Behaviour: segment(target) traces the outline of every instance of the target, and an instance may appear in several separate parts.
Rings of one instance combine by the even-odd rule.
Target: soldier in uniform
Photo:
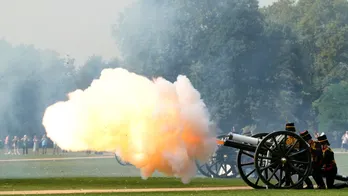
[[[287,131],[296,133],[296,129],[294,123],[286,123],[285,130]],[[286,144],[289,145],[293,144],[294,142],[295,144],[295,138],[294,138],[290,136],[289,135],[286,141]]]
[[[336,189],[348,187],[347,181],[346,183],[344,183],[334,184],[335,179],[337,174],[337,167],[334,156],[334,153],[330,147],[330,144],[325,134],[321,134],[318,138],[318,140],[320,143],[322,147],[323,160],[322,163],[323,164],[321,170],[323,175],[326,179],[327,190],[328,189]]]
[[[296,133],[295,123],[287,123],[284,130]],[[286,145],[290,146],[294,144],[296,141],[296,139],[294,137],[290,136],[288,136],[286,141]],[[314,189],[312,181],[308,178],[307,179],[306,177],[305,182],[307,185],[306,189]],[[287,176],[285,180],[286,180],[286,185],[289,185],[290,183],[290,173],[286,173],[286,177]],[[299,143],[298,142],[294,149],[300,149]],[[298,188],[302,188],[303,187],[303,183],[301,186],[300,184]]]
[[[319,189],[325,189],[325,182],[324,184],[323,178],[321,174],[322,160],[323,158],[321,146],[319,142],[312,139],[312,137],[306,129],[305,131],[301,132],[300,135],[310,146],[310,150],[312,157],[312,169],[311,174],[313,177]]]

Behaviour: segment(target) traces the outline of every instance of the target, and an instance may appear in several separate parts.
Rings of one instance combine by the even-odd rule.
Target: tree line
[[[77,69],[72,65],[66,63],[54,51],[40,51],[30,46],[21,46],[15,47],[4,41],[0,41],[0,65],[2,69],[2,81],[1,86],[3,98],[0,108],[1,119],[0,128],[17,134],[32,133],[37,130],[44,131],[41,122],[44,109],[59,100],[64,100],[66,93],[79,88],[83,89],[88,87],[92,80],[98,77],[102,69],[108,67],[121,67],[149,77],[162,76],[173,82],[179,74],[187,75],[193,84],[198,89],[209,109],[213,119],[224,132],[229,132],[233,126],[238,130],[248,126],[256,126],[256,132],[266,132],[282,129],[286,121],[294,122],[300,130],[306,129],[329,133],[333,139],[339,139],[348,126],[348,49],[348,2],[344,0],[280,0],[268,7],[260,8],[257,0],[139,0],[125,10],[112,28],[114,40],[122,54],[122,59],[116,59],[109,63],[104,63],[100,57],[94,56],[83,66]]]

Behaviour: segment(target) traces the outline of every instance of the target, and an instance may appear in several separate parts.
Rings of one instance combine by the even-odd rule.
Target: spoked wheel
[[[199,173],[207,177],[212,177],[212,176],[209,172],[206,166],[206,164],[202,164],[200,161],[196,160],[195,162],[198,169]]]
[[[217,150],[210,159],[210,160],[207,164],[206,162],[206,167],[211,176],[215,178],[234,178],[237,176],[236,161],[236,154],[235,149],[230,149],[232,148],[220,145],[219,145]],[[221,135],[216,138],[221,139],[223,139],[229,136],[225,135]]]
[[[131,164],[122,160],[122,159],[115,154],[115,158],[120,165],[125,166],[130,166]]]
[[[296,188],[302,185],[304,180],[307,178],[311,170],[311,156],[309,146],[300,136],[292,132],[286,131],[272,132],[264,138],[257,147],[254,158],[255,160],[255,168],[260,178],[268,188],[287,189]]]
[[[257,173],[256,170],[254,163],[254,152],[247,151],[243,150],[239,150],[237,160],[238,171],[241,177],[244,181],[246,183],[250,186],[256,189],[262,189],[266,188],[266,186],[260,179],[260,178]],[[252,137],[261,139],[265,137],[269,133],[259,133],[252,136]]]

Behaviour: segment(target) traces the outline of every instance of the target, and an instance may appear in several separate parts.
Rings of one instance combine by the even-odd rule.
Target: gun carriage
[[[217,137],[218,148],[216,152],[208,162],[202,165],[197,162],[200,172],[204,175],[214,177],[227,178],[236,176],[233,166],[235,162],[240,177],[250,186],[257,189],[266,188],[282,188],[289,189],[298,187],[302,185],[303,181],[307,178],[311,171],[311,155],[309,146],[305,140],[295,133],[287,131],[276,131],[278,132],[256,134],[252,136],[246,136],[238,134],[233,134]],[[239,150],[237,155],[230,159],[223,159],[222,157],[227,157],[232,154],[224,150],[218,151],[222,148],[226,148],[227,147],[235,148]],[[216,170],[212,170],[212,165],[220,165],[224,172],[219,172]],[[221,154],[214,157],[214,155],[220,153]],[[234,151],[230,149],[229,152]],[[220,158],[214,158],[219,156]]]
[[[288,189],[295,188],[302,185],[303,181],[307,178],[311,171],[311,155],[308,143],[295,133],[287,131],[276,131],[278,132],[256,134],[252,136],[246,136],[238,134],[221,135],[217,137],[218,148],[207,163],[202,164],[197,161],[198,170],[203,175],[216,178],[232,178],[238,175],[250,186],[257,189],[268,188],[283,188]],[[115,154],[116,160],[122,165],[131,165],[123,161]]]
[[[246,136],[238,134],[221,135],[217,137],[218,148],[207,163],[202,164],[197,161],[196,163],[200,173],[206,176],[218,178],[231,178],[235,177],[239,174],[242,179],[250,186],[257,189],[266,188],[284,188],[288,189],[298,187],[308,176],[311,170],[311,156],[309,146],[300,136],[294,133],[286,131],[276,131],[278,132],[256,134],[252,136]],[[115,153],[115,157],[119,164],[126,166],[130,164],[121,160]],[[238,153],[234,151],[238,149]],[[231,151],[231,148],[236,149]]]

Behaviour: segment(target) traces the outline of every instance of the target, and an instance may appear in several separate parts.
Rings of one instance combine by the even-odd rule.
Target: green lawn
[[[276,196],[295,196],[299,195],[312,196],[344,196],[348,195],[348,189],[343,189],[339,190],[244,190],[222,191],[200,191],[178,192],[164,192],[142,193],[110,193],[88,194],[58,194],[54,196],[113,196],[140,196],[144,195],[149,196],[190,196],[194,195],[205,196],[212,196],[216,195],[223,196],[271,196],[269,195]]]
[[[1,160],[12,159],[19,159],[26,158],[35,159],[39,158],[66,157],[83,157],[87,156],[91,157],[104,155],[94,155],[96,154],[87,155],[83,152],[73,153],[68,153],[60,156],[52,155],[51,148],[49,154],[45,155],[35,155],[25,156],[21,155],[17,156],[13,155],[9,156],[1,153],[0,158],[0,179],[27,178],[29,179],[34,178],[43,178],[66,177],[112,177],[133,176],[140,177],[140,171],[136,168],[132,166],[122,166],[113,158],[96,159],[74,160],[38,161],[31,161],[1,162]],[[339,170],[338,174],[348,175],[348,154],[342,154],[336,153],[335,155]],[[154,176],[159,177],[164,176],[159,173],[155,173]],[[113,155],[108,152],[107,156]]]
[[[336,161],[338,166],[338,171],[339,169],[338,173],[344,175],[348,175],[348,154],[340,154],[336,153],[335,156]]]
[[[156,173],[147,180],[142,180],[138,169],[132,166],[120,166],[114,158],[107,158],[105,159],[68,160],[42,161],[36,160],[34,161],[0,162],[0,190],[29,190],[52,189],[100,189],[105,188],[109,189],[120,188],[140,188],[181,187],[199,187],[222,186],[243,186],[246,184],[239,179],[230,179],[232,180],[223,179],[195,178],[189,185],[184,185],[179,179],[171,178],[158,178],[164,175]],[[13,156],[15,155],[8,156],[1,153],[0,160],[31,158],[37,159],[41,158],[62,157],[78,157],[87,156],[85,152],[69,153],[59,156],[52,155],[52,150],[46,155]],[[244,191],[233,191],[233,195],[291,195],[298,195],[299,193],[295,190],[287,191],[270,190]],[[348,175],[348,154],[344,154],[336,153],[335,155],[339,170],[339,174]],[[347,190],[326,191],[312,191],[303,190],[299,191],[308,195],[316,195],[329,194],[330,196],[339,195],[348,195]],[[181,192],[179,193],[165,193],[167,195],[210,195],[218,192]],[[219,195],[231,195],[231,191],[218,191]],[[91,196],[98,195],[121,195],[121,194],[86,194]],[[164,195],[164,193],[147,193],[145,195]],[[133,195],[143,195],[136,193],[130,193]],[[90,154],[90,157],[99,155]],[[127,195],[123,192],[122,195]]]
[[[52,190],[87,189],[114,189],[147,188],[162,188],[191,187],[216,187],[239,186],[247,186],[242,180],[236,179],[222,179],[200,178],[195,178],[188,184],[183,184],[180,180],[176,178],[158,177],[154,177],[144,180],[139,177],[119,177],[117,178],[64,178],[30,179],[6,179],[0,180],[0,191],[25,190]]]
[[[76,189],[115,189],[148,188],[165,188],[170,187],[170,188],[193,187],[220,187],[241,186],[245,186],[243,181],[236,179],[221,179],[199,178],[194,178],[191,183],[186,185],[181,183],[179,179],[173,178],[150,178],[147,180],[143,180],[137,177],[123,177],[118,178],[63,178],[41,179],[22,179],[0,180],[0,191],[27,190],[56,190],[63,189],[61,190]],[[134,196],[147,195],[155,196],[164,195],[173,195],[177,196],[182,195],[197,195],[208,196],[216,194],[220,196],[230,195],[237,196],[235,195],[246,196],[266,196],[270,195],[289,196],[298,195],[302,194],[308,196],[315,196],[328,195],[333,196],[348,195],[348,189],[341,189],[339,190],[244,190],[222,191],[197,191],[167,192],[139,193],[110,193],[88,194],[59,194],[62,196],[71,196],[76,195],[80,196],[84,195],[89,196],[93,196],[130,195]]]
[[[48,148],[47,150],[47,154],[41,154],[42,152],[40,148],[39,154],[35,155],[31,148],[28,151],[28,155],[22,155],[22,149],[19,150],[20,154],[21,155],[9,155],[5,154],[5,150],[1,149],[0,150],[0,160],[9,159],[24,159],[41,158],[45,158],[64,157],[84,157],[89,156],[87,157],[102,156],[107,156],[114,155],[111,153],[104,153],[104,155],[96,154],[94,153],[88,154],[85,152],[74,152],[64,153],[60,153],[60,155],[53,155],[53,150],[52,148]]]
[[[225,191],[221,191],[187,192],[169,192],[163,193],[165,192],[147,193],[120,193],[104,194],[106,193],[100,194],[69,194],[69,196],[75,195],[80,196],[84,195],[87,196],[111,196],[113,195],[118,196],[123,195],[128,196],[140,196],[144,195],[149,196],[187,196],[191,195],[208,196],[212,196],[216,195],[223,196],[271,196],[269,195],[276,196],[296,196],[300,195],[311,196],[344,196],[348,195],[348,189],[346,190],[324,190],[326,191],[320,190],[241,190]],[[68,196],[67,194],[63,196]],[[64,195],[59,195],[62,196]]]
[[[109,153],[102,155],[98,155],[92,154],[88,155],[84,152],[71,152],[53,156],[52,149],[48,149],[47,155],[35,155],[31,152],[27,155],[4,155],[4,153],[0,153],[0,179],[25,178],[32,178],[77,177],[105,177],[128,176],[140,176],[139,170],[132,166],[121,166],[114,158],[98,159],[59,160],[51,161],[44,160],[26,161],[1,162],[2,160],[17,159],[63,158],[84,157],[107,156],[113,155]]]
[[[334,190],[330,191],[326,190],[325,191],[321,190],[244,190],[222,191],[215,191],[193,192],[177,192],[163,193],[159,192],[155,193],[133,193],[111,194],[86,194],[89,196],[101,196],[122,195],[127,195],[138,196],[145,195],[150,196],[148,195],[155,196],[178,196],[187,195],[212,196],[216,195],[221,196],[271,196],[269,195],[276,196],[296,196],[300,195],[311,196],[344,196],[348,195],[348,189],[346,190]]]
[[[140,176],[140,171],[132,166],[123,166],[119,165],[117,161],[113,158],[109,158],[107,159],[96,159],[74,160],[67,160],[45,161],[29,161],[7,162],[0,162],[0,179],[25,178],[32,178],[65,177],[108,177],[131,176]],[[156,174],[157,176],[160,174]]]
[[[136,168],[132,166],[122,166],[113,158],[74,160],[38,161],[40,160],[31,161],[1,162],[1,160],[12,159],[17,159],[28,158],[33,159],[59,157],[85,157],[104,156],[95,154],[87,155],[83,152],[73,153],[69,153],[59,156],[53,156],[51,151],[46,155],[34,155],[26,156],[20,155],[18,156],[12,155],[11,156],[0,154],[0,179],[27,178],[29,179],[34,178],[44,178],[67,177],[112,177],[133,176],[140,177],[140,171]],[[340,154],[336,153],[335,155],[339,170],[338,174],[348,175],[348,154]],[[155,173],[154,176],[158,177],[165,176],[159,173]],[[109,153],[107,156],[113,155]]]

